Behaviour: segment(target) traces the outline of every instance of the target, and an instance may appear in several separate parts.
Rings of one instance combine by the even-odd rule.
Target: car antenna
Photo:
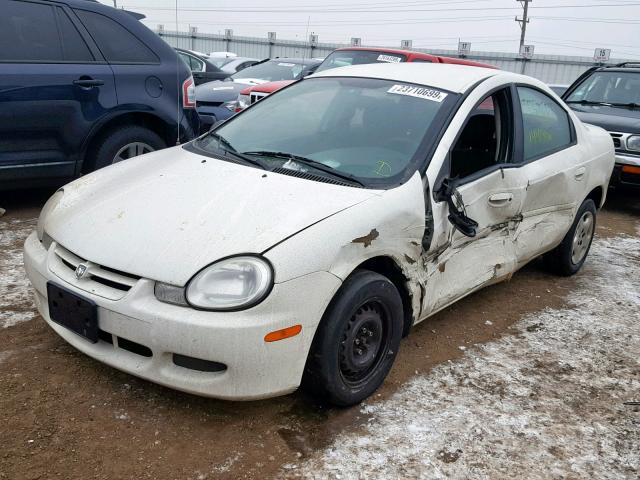
[[[304,49],[302,58],[303,62],[302,63],[302,68],[304,72],[305,62],[305,60],[307,48],[310,47],[309,34],[308,36],[310,20],[310,16],[309,14],[305,35],[306,41],[308,45],[309,46]]]
[[[180,122],[182,109],[181,108],[181,95],[184,95],[183,89],[180,83],[179,73],[180,71],[180,63],[181,59],[177,56],[176,71],[176,83],[178,91],[177,100],[177,125],[176,142],[176,146],[180,145]],[[179,30],[178,17],[178,0],[175,0],[175,14],[176,36],[176,42]]]

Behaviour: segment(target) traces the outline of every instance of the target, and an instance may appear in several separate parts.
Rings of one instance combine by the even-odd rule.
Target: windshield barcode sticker
[[[437,102],[442,102],[447,96],[447,94],[443,92],[429,88],[406,85],[401,85],[395,84],[386,92],[390,93],[409,96],[420,98]]]
[[[400,63],[402,59],[400,57],[382,54],[377,57],[377,61],[383,62],[396,63]]]

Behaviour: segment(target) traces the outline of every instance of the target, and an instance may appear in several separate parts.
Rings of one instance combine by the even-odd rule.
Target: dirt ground
[[[35,312],[20,265],[20,249],[25,237],[34,227],[38,211],[50,191],[29,191],[0,195],[0,206],[8,211],[0,220],[0,479],[106,479],[137,478],[171,479],[240,478],[260,479],[288,476],[292,465],[301,465],[300,476],[339,478],[339,470],[323,471],[318,458],[346,438],[365,434],[377,412],[383,411],[398,391],[451,362],[461,361],[476,344],[501,345],[497,340],[519,336],[512,326],[518,321],[539,312],[571,308],[570,296],[587,274],[597,275],[597,270],[586,271],[570,279],[548,275],[536,261],[522,270],[511,281],[484,289],[417,326],[403,342],[395,366],[379,393],[362,407],[335,409],[323,407],[300,392],[276,399],[247,403],[224,402],[191,396],[149,383],[107,367],[74,350],[53,332]],[[598,239],[640,236],[640,194],[613,194],[598,219]],[[441,452],[441,464],[454,463],[459,455],[456,450]],[[639,438],[640,413],[636,412],[635,431],[629,431],[629,441]],[[497,470],[493,478],[510,476]],[[606,273],[595,280],[607,283]],[[571,453],[565,453],[565,462],[571,462]]]

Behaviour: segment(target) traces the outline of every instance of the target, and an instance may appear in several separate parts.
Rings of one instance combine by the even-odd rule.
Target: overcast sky
[[[345,0],[228,0],[177,0],[179,30],[187,30],[190,25],[197,26],[200,32],[223,33],[226,28],[232,28],[235,35],[266,37],[268,31],[276,31],[279,39],[305,39],[309,33],[319,34],[319,42],[349,42],[351,37],[361,37],[363,45],[399,46],[402,39],[412,39],[414,47],[441,49],[457,49],[458,38],[472,43],[472,50],[514,52],[518,49],[520,30],[514,18],[522,15],[522,4],[515,0]],[[530,22],[527,28],[527,43],[534,44],[536,53],[592,56],[595,47],[612,48],[612,58],[640,58],[640,1],[624,0],[533,0],[530,4]],[[166,30],[176,30],[176,0],[117,0],[117,5],[145,14],[147,18],[143,22],[152,29],[163,23]],[[113,0],[99,0],[103,3],[113,5]]]

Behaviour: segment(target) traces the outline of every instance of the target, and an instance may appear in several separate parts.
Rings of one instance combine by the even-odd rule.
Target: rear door
[[[176,64],[172,62],[166,62],[162,65],[160,57],[139,38],[122,24],[114,19],[93,11],[80,8],[73,8],[76,14],[85,26],[112,69],[115,76],[119,107],[123,110],[131,109],[136,110],[142,108],[146,109],[160,103],[160,99],[176,93],[179,88],[176,84]],[[178,78],[178,85],[182,84],[185,78]],[[91,6],[87,1],[87,9]]]
[[[521,265],[550,249],[561,241],[573,222],[578,204],[586,195],[588,170],[584,159],[588,157],[577,142],[575,129],[566,109],[545,92],[529,86],[516,86],[515,93],[517,98],[518,120],[522,130],[523,165],[518,168],[527,184],[522,210],[523,219],[515,236],[515,247],[519,265]]]
[[[11,181],[15,180],[74,176],[84,142],[94,122],[117,103],[113,73],[92,43],[86,32],[68,9],[34,1],[0,0],[0,102],[0,180]]]

